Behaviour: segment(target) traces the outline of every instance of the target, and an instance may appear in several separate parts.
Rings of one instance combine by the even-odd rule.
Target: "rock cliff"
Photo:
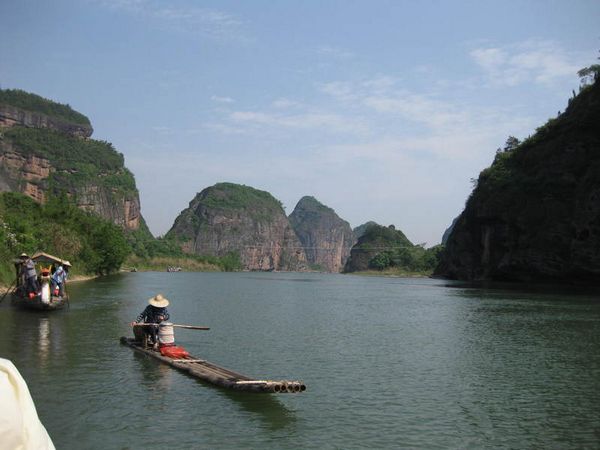
[[[23,193],[43,204],[51,194],[66,194],[82,209],[93,212],[128,230],[137,230],[141,227],[149,234],[141,216],[139,197],[133,176],[124,166],[123,155],[117,152],[110,143],[89,139],[92,129],[88,119],[68,106],[52,102],[36,95],[14,90],[0,90],[0,190]]]
[[[247,186],[230,183],[219,183],[202,191],[190,202],[189,207],[180,213],[166,237],[177,240],[185,252],[203,255],[224,256],[231,253],[238,253],[242,264],[246,270],[305,270],[307,266],[305,253],[285,214],[280,202],[268,193]]]
[[[330,272],[340,272],[344,267],[354,243],[354,234],[349,224],[338,216],[334,210],[322,204],[313,197],[305,196],[298,203],[289,218],[292,227],[299,239],[304,249],[308,262],[313,269]]]
[[[72,123],[58,118],[54,118],[42,113],[38,113],[21,109],[16,107],[0,103],[0,127],[6,128],[14,126],[22,126],[32,128],[46,128],[61,132],[75,136],[89,138],[93,132],[91,125],[79,124]]]
[[[538,129],[536,134],[513,148],[498,152],[492,165],[480,173],[477,185],[448,238],[444,258],[436,270],[436,275],[455,279],[472,280],[551,281],[600,283],[600,84],[597,80],[593,85],[584,88],[577,97],[571,99],[565,112]]]

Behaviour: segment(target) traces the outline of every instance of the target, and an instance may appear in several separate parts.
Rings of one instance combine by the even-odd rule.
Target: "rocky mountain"
[[[388,255],[404,249],[412,248],[413,244],[406,237],[402,231],[398,230],[391,224],[389,227],[373,224],[366,228],[356,244],[352,247],[350,257],[346,263],[344,270],[346,272],[364,271],[371,268],[370,263],[375,257],[381,254]]]
[[[356,241],[362,237],[366,231],[369,226],[375,225],[379,226],[380,225],[373,221],[369,221],[365,223],[358,226],[353,229],[354,236]]]
[[[191,201],[188,208],[182,211],[167,234],[165,238],[177,240],[185,252],[203,255],[224,256],[231,253],[238,253],[243,267],[248,270],[305,270],[307,266],[306,256],[299,240],[291,226],[280,202],[267,192],[255,189],[251,187],[232,183],[219,183],[203,190]]]
[[[307,260],[313,269],[330,272],[341,272],[350,254],[351,247],[354,243],[354,234],[349,224],[338,216],[334,210],[322,204],[312,196],[304,196],[298,203],[289,218],[290,223],[304,248]]]
[[[457,279],[472,280],[494,280],[587,282],[600,285],[600,84],[597,80],[593,85],[585,87],[578,95],[570,100],[566,111],[539,128],[535,134],[524,141],[499,150],[492,165],[480,173],[477,184],[447,241],[444,258],[436,270],[436,275]]]
[[[22,192],[40,203],[45,203],[49,195],[67,194],[82,209],[93,212],[128,230],[140,230],[149,235],[148,231],[140,212],[139,196],[133,175],[125,168],[123,155],[117,152],[111,143],[90,139],[93,130],[88,118],[70,107],[43,98],[37,95],[18,90],[0,90],[0,191]]]

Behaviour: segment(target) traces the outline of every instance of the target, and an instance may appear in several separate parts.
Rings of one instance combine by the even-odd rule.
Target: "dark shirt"
[[[143,321],[145,323],[160,323],[161,321],[165,321],[169,319],[169,314],[166,308],[161,308],[155,307],[149,304],[144,310],[138,317],[136,321],[138,323]],[[159,320],[159,316],[163,316],[163,318]]]

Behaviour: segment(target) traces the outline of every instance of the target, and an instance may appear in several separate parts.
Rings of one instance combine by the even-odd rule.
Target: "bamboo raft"
[[[121,343],[130,347],[136,351],[156,359],[173,367],[193,377],[218,386],[238,391],[261,393],[298,393],[306,390],[305,384],[299,381],[292,381],[282,380],[278,381],[268,380],[257,380],[211,363],[207,361],[190,356],[186,358],[176,359],[164,356],[158,351],[149,348],[145,348],[137,341],[131,338],[121,337]]]

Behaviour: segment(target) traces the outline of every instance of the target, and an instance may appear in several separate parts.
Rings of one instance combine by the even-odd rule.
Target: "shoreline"
[[[369,270],[365,271],[361,271],[342,273],[345,275],[352,275],[368,277],[375,277],[398,278],[432,278],[432,274],[430,273],[413,272],[391,271],[384,271]]]

